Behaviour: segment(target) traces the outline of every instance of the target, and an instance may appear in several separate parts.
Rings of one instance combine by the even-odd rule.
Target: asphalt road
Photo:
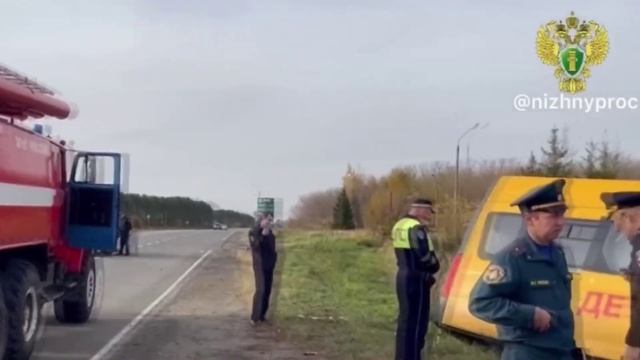
[[[34,360],[54,360],[97,359],[96,355],[116,336],[160,297],[209,250],[213,252],[220,251],[223,241],[235,230],[191,230],[187,231],[177,230],[142,232],[138,234],[139,254],[127,257],[123,256],[103,257],[98,266],[102,268],[103,291],[98,301],[99,310],[94,312],[94,318],[89,323],[76,326],[61,325],[56,321],[50,303],[42,310],[46,320],[46,324],[33,357]]]

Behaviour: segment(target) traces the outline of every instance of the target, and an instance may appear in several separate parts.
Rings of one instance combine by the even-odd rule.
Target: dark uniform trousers
[[[129,255],[129,235],[130,235],[129,231],[120,231],[120,245],[119,254],[122,254]]]
[[[396,289],[399,306],[398,324],[396,334],[396,360],[417,360],[421,359],[421,351],[425,345],[425,339],[427,332],[430,307],[430,290],[431,286],[425,274],[407,269],[399,269],[396,276]]]
[[[495,255],[492,262],[478,281],[472,291],[469,304],[469,311],[478,318],[497,325],[498,331],[498,338],[503,344],[502,360],[531,360],[572,359],[577,351],[574,339],[574,321],[571,306],[571,275],[568,270],[564,253],[561,248],[553,245],[546,252],[538,248],[529,237],[525,236]],[[546,332],[538,332],[533,327],[533,319],[535,306],[545,310],[551,315],[551,326]]]
[[[256,321],[264,321],[268,310],[273,282],[273,278],[275,267],[277,260],[277,254],[275,250],[275,237],[272,235],[264,236],[260,234],[254,237],[256,239],[252,245],[252,254],[255,283],[255,291],[254,293],[251,320]]]

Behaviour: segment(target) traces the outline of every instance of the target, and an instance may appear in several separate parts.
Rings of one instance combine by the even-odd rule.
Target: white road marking
[[[100,360],[105,358],[127,334],[131,331],[159,304],[174,291],[187,276],[213,251],[208,249],[196,262],[192,264],[190,268],[185,271],[172,285],[149,305],[117,334],[97,353],[89,360]],[[235,232],[230,232],[221,242],[222,245]]]
[[[125,336],[127,334],[139,323],[161,302],[195,269],[212,251],[208,250],[184,273],[163,293],[146,308],[116,335],[97,353],[90,360],[96,360],[103,359]]]

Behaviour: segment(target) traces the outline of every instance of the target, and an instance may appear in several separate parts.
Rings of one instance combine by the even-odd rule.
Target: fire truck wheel
[[[41,312],[42,306],[38,292],[40,281],[37,270],[32,263],[22,260],[12,260],[8,262],[2,282],[8,322],[8,340],[4,359],[28,359],[33,352],[42,322]]]
[[[95,261],[93,256],[91,254],[85,259],[84,270],[79,280],[76,296],[71,299],[67,299],[63,298],[54,302],[54,312],[57,320],[62,323],[71,323],[78,324],[87,322],[90,318],[96,297],[96,292],[97,286]]]

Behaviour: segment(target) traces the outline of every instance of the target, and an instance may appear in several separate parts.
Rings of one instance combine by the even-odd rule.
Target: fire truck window
[[[106,156],[81,156],[78,160],[75,177],[74,177],[73,181],[79,183],[83,183],[107,185],[113,185],[115,182],[114,178],[115,174],[115,161],[112,157]]]
[[[95,226],[102,226],[107,227],[111,226],[112,216],[112,201],[113,195],[111,189],[79,188],[71,188],[71,195],[72,199],[70,213],[70,223],[74,225]]]
[[[113,157],[96,157],[96,165],[95,169],[96,173],[94,183],[98,184],[109,185],[113,185],[115,181],[115,163]]]
[[[113,185],[115,182],[115,163],[113,157],[101,156],[81,156],[78,161],[75,176],[73,182],[109,185]]]
[[[95,162],[94,158],[86,156],[80,156],[78,160],[75,172],[74,182],[83,183],[94,183],[95,175],[96,174],[95,167]]]

